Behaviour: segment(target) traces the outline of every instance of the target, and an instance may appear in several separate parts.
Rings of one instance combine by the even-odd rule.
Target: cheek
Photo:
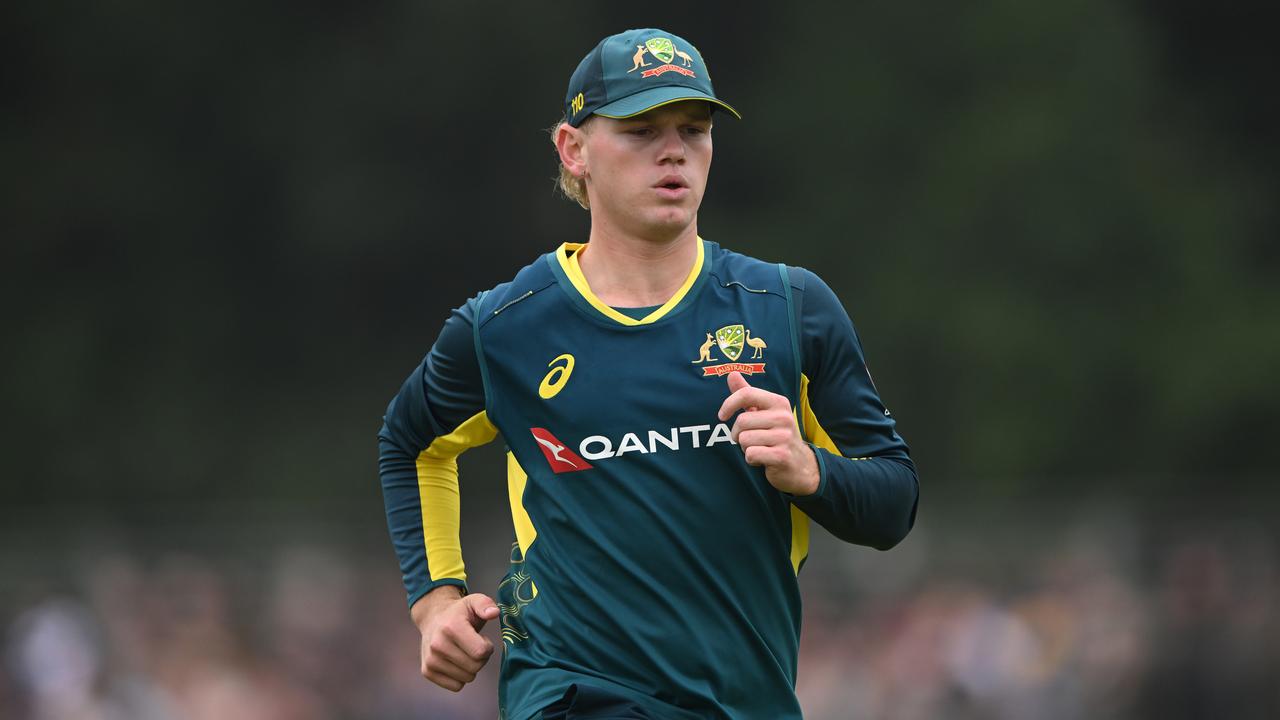
[[[700,182],[705,183],[708,176],[712,158],[712,148],[709,143],[704,146],[695,146],[688,154],[689,159],[695,163],[698,171]]]
[[[592,183],[600,190],[607,190],[616,184],[619,171],[618,158],[612,156],[607,152],[600,151],[592,154],[589,170]]]
[[[701,164],[698,170],[696,184],[699,195],[701,195],[705,189],[709,179],[710,161]]]
[[[611,183],[617,183],[632,175],[635,171],[635,164],[629,154],[612,148],[607,148],[594,154],[596,169],[595,176]]]

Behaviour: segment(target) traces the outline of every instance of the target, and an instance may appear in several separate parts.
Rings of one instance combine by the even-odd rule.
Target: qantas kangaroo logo
[[[578,465],[569,460],[565,459],[560,456],[560,452],[567,449],[563,446],[557,445],[551,441],[535,436],[535,438],[538,443],[548,449],[556,462],[568,463],[572,467],[577,469]]]
[[[593,467],[578,455],[569,449],[550,432],[543,428],[531,428],[531,432],[552,469],[556,473],[572,472],[589,469]]]

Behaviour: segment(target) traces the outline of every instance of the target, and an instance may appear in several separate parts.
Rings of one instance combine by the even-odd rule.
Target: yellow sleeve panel
[[[449,434],[437,437],[417,458],[416,463],[423,532],[424,549],[427,557],[428,574],[432,582],[447,578],[466,581],[466,574],[460,546],[460,500],[456,457],[466,450],[491,442],[498,432],[483,410],[464,422]]]

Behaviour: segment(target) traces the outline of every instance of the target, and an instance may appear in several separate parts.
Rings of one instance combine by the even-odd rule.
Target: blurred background
[[[555,159],[544,131],[561,115],[569,72],[601,37],[628,27],[659,26],[696,41],[743,122],[721,117],[701,235],[739,251],[814,269],[834,287],[858,326],[875,376],[921,471],[922,503],[915,533],[888,554],[841,544],[819,532],[801,580],[806,606],[798,691],[809,718],[1280,718],[1280,639],[1276,469],[1280,462],[1280,146],[1274,32],[1263,11],[1179,0],[1118,2],[676,6],[639,12],[602,2],[512,7],[486,2],[173,3],[43,1],[0,8],[1,297],[10,319],[0,326],[4,429],[0,439],[0,717],[50,719],[495,718],[495,667],[458,696],[436,689],[417,675],[417,631],[410,625],[380,502],[375,438],[386,403],[427,350],[451,309],[561,242],[586,239],[588,214],[552,193]],[[493,593],[512,538],[499,446],[462,458],[463,543],[473,590]]]

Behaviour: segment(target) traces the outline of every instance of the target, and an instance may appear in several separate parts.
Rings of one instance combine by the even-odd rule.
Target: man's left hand
[[[742,449],[749,465],[764,467],[767,481],[778,490],[797,496],[811,495],[817,491],[820,483],[820,473],[814,453],[801,436],[788,399],[784,396],[751,386],[739,371],[728,374],[729,397],[723,403],[718,414],[720,421],[726,422],[741,410],[731,429],[732,438]]]

